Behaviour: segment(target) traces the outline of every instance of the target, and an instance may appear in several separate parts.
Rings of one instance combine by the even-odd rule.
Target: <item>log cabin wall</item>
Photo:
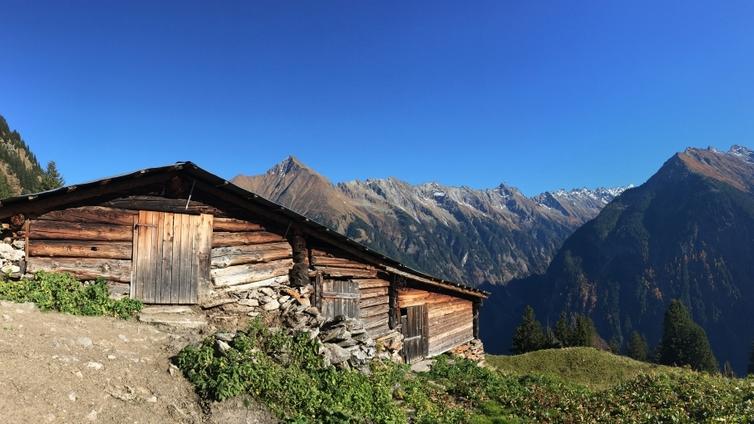
[[[358,310],[355,315],[363,321],[368,332],[374,339],[390,332],[389,321],[389,289],[390,283],[385,274],[377,270],[374,266],[361,262],[342,253],[335,249],[321,246],[310,249],[310,260],[312,269],[317,273],[321,274],[324,285],[329,280],[349,280],[358,284]]]
[[[25,222],[26,240],[27,272],[48,271],[68,272],[82,280],[91,280],[101,277],[111,282],[111,291],[123,294],[128,293],[132,269],[133,228],[138,212],[116,208],[93,206],[86,206],[52,211]]]
[[[445,352],[454,347],[474,339],[473,306],[472,301],[448,295],[415,288],[399,288],[398,293],[398,308],[405,308],[422,305],[426,305],[428,317],[428,356],[435,356]]]
[[[285,284],[289,282],[289,273],[293,266],[293,250],[291,245],[286,239],[284,235],[269,231],[261,224],[233,218],[215,218],[212,239],[211,270],[210,272],[214,290],[224,292],[236,292],[269,285],[276,283]]]

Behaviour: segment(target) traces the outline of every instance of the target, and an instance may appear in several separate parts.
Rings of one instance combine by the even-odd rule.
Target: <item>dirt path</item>
[[[211,416],[203,413],[192,387],[170,363],[169,359],[190,341],[186,336],[169,333],[147,324],[101,317],[83,317],[40,311],[33,305],[0,302],[0,409],[3,423],[209,423],[214,421]],[[264,411],[228,410],[227,406],[215,404],[211,415],[229,422],[268,422],[272,419]]]

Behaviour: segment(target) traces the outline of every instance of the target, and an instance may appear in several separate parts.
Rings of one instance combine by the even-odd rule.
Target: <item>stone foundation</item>
[[[369,361],[376,358],[400,361],[400,352],[403,337],[399,332],[393,331],[375,340],[368,334],[361,320],[340,316],[328,321],[311,302],[310,297],[314,291],[311,284],[295,288],[280,284],[273,284],[268,286],[250,289],[242,292],[235,291],[215,296],[205,301],[202,306],[210,324],[225,331],[233,332],[246,327],[250,320],[258,317],[270,326],[285,328],[295,332],[306,332],[320,342],[320,351],[327,363],[340,368],[354,368],[366,371]]]

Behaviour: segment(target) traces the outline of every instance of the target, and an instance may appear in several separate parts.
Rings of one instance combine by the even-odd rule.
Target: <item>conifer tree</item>
[[[649,355],[648,352],[648,346],[645,338],[637,331],[633,331],[629,339],[628,348],[627,352],[628,356],[634,359],[641,361],[647,361]]]
[[[512,353],[520,354],[544,348],[544,340],[545,336],[541,324],[536,318],[534,310],[531,306],[527,306],[522,316],[522,321],[516,329],[513,338],[512,349]]]
[[[572,336],[571,332],[571,328],[568,316],[565,312],[561,312],[560,316],[555,326],[554,335],[557,340],[559,347],[566,347],[571,346]]]
[[[54,161],[50,161],[47,165],[47,169],[42,176],[40,184],[41,191],[51,190],[60,187],[64,185],[64,181],[57,169],[56,163]]]
[[[673,300],[669,306],[665,314],[662,339],[659,351],[659,362],[666,365],[682,366],[687,365],[696,370],[711,372],[718,372],[717,362],[711,350],[705,331],[693,321],[685,306],[678,300]]]

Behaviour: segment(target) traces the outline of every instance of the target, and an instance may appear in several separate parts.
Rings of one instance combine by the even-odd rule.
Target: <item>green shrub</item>
[[[411,373],[406,366],[377,361],[373,362],[369,375],[353,370],[338,370],[331,366],[326,366],[318,352],[318,345],[304,333],[290,335],[282,331],[272,331],[256,320],[247,331],[238,333],[229,344],[230,349],[220,351],[216,337],[210,337],[199,345],[185,347],[173,360],[204,399],[221,400],[245,393],[257,397],[282,419],[291,422],[322,422],[341,423],[354,422],[399,423],[406,422],[410,412],[415,422],[432,423],[462,423],[466,415],[463,409],[438,403],[436,396],[442,393],[426,387],[426,382]]]
[[[68,274],[58,273],[39,272],[31,279],[24,279],[17,281],[0,281],[0,300],[5,300],[17,302],[32,302],[36,304],[43,310],[52,310],[77,315],[106,315],[126,319],[130,318],[142,308],[142,302],[131,299],[110,299],[105,280],[99,279],[91,284],[83,284]]]

